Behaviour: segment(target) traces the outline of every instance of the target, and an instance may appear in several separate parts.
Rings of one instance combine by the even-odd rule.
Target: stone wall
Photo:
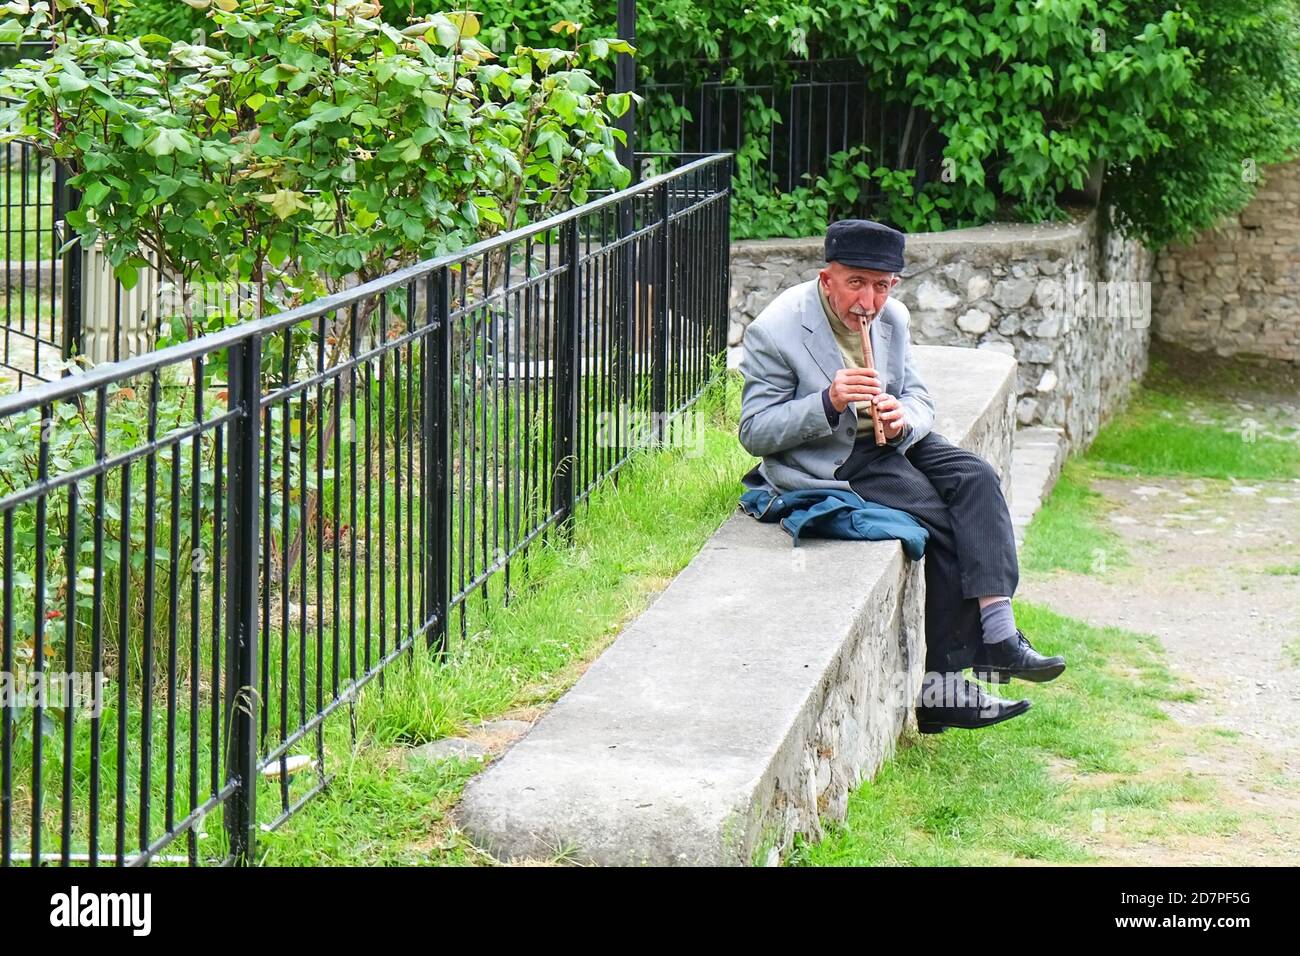
[[[1106,419],[1124,403],[1133,384],[1145,374],[1150,330],[1152,257],[1141,244],[1127,241],[1100,227],[1096,213],[1070,223],[1032,226],[1006,224],[907,236],[907,266],[895,296],[910,308],[912,339],[917,344],[971,346],[1001,352],[1017,359],[1017,421],[1023,425],[1039,424],[1062,428],[1071,447],[1086,447]],[[785,287],[815,277],[824,264],[822,239],[743,241],[732,246],[731,344],[739,344],[746,325]]]
[[[1300,363],[1300,160],[1261,170],[1258,194],[1242,212],[1201,235],[1191,244],[1170,246],[1161,253],[1157,267],[1153,332],[1161,339],[1198,351],[1212,350],[1222,356],[1243,355]]]

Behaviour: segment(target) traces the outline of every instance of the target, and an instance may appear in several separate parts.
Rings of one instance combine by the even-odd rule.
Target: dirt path
[[[1238,816],[1241,824],[1231,833],[1205,834],[1183,831],[1174,820],[1141,842],[1098,833],[1091,849],[1109,862],[1154,865],[1300,863],[1300,480],[1239,482],[1183,478],[1131,480],[1104,477],[1092,483],[1111,509],[1105,519],[1122,539],[1128,562],[1103,550],[1094,554],[1094,574],[1061,573],[1025,575],[1016,596],[1095,625],[1111,625],[1159,636],[1172,670],[1197,693],[1196,701],[1167,703],[1164,708],[1195,744],[1178,748],[1175,770],[1216,781],[1220,795],[1214,808]]]

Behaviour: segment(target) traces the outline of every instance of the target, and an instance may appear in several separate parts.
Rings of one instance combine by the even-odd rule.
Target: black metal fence
[[[4,250],[4,284],[0,330],[0,393],[59,378],[76,368],[69,361],[79,356],[84,365],[116,360],[154,348],[163,329],[181,309],[175,283],[156,266],[142,270],[138,284],[130,291],[116,278],[98,242],[87,249],[81,242],[67,246],[75,234],[66,223],[66,214],[80,202],[79,192],[68,185],[69,170],[29,142],[17,140],[0,146],[0,237]],[[252,294],[247,287],[230,282],[226,288],[210,287],[186,290],[195,314],[224,313],[232,322],[252,315]],[[24,44],[21,53],[40,56],[47,50],[43,44]],[[319,226],[330,229],[332,220]]]
[[[76,283],[79,275],[68,275],[67,262],[72,259],[75,273],[81,258],[59,252],[67,237],[63,223],[71,193],[61,166],[42,156],[29,143],[15,142],[0,146],[0,225],[4,254],[3,325],[0,329],[0,378],[7,378],[20,388],[32,380],[43,381],[57,376],[80,330],[68,326],[77,316],[63,308],[68,299],[64,285],[70,279]]]
[[[519,585],[529,547],[566,527],[580,501],[633,455],[644,422],[660,432],[692,405],[719,366],[726,333],[730,157],[709,157],[540,223],[285,313],[0,397],[0,650],[6,683],[0,709],[0,864],[196,864],[250,860],[259,828],[277,826],[328,782],[324,725],[392,662],[419,647],[444,655],[465,627],[466,604],[477,591],[485,602],[508,601]]]
[[[78,315],[63,308],[69,300],[65,282],[79,283],[80,256],[76,256],[71,275],[66,264],[74,257],[59,253],[68,236],[63,220],[73,198],[64,169],[29,143],[15,142],[0,145],[0,231],[3,235],[4,257],[3,325],[0,329],[0,383],[15,388],[59,376],[68,354],[80,351]],[[49,46],[42,42],[24,41],[17,44],[0,44],[0,71],[23,58],[47,56]]]
[[[643,146],[689,153],[740,152],[757,136],[764,158],[759,166],[771,191],[788,192],[827,172],[829,156],[860,146],[868,147],[871,165],[916,172],[913,182],[917,190],[941,173],[943,137],[928,115],[908,105],[884,102],[873,92],[863,76],[865,67],[853,60],[795,61],[772,65],[772,78],[757,83],[727,78],[727,63],[700,63],[679,67],[680,77],[660,76],[640,89],[648,101],[638,112],[639,141]],[[865,182],[862,203],[868,207],[876,195]]]

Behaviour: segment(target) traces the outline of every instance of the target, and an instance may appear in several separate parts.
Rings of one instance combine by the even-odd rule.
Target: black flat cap
[[[849,219],[831,223],[827,231],[825,245],[825,257],[828,262],[837,261],[846,266],[893,273],[900,273],[904,267],[904,234],[890,227],[874,221]]]

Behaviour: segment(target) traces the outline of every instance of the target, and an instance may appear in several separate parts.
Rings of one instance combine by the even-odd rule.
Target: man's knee
[[[977,454],[960,449],[955,455],[959,460],[959,467],[957,471],[960,476],[960,482],[949,489],[945,498],[949,504],[959,489],[969,495],[982,496],[996,492],[1001,495],[1001,479],[997,472],[989,462]]]
[[[994,467],[986,460],[977,455],[972,455],[973,461],[972,465],[978,482],[985,486],[1001,491],[1001,479]]]

